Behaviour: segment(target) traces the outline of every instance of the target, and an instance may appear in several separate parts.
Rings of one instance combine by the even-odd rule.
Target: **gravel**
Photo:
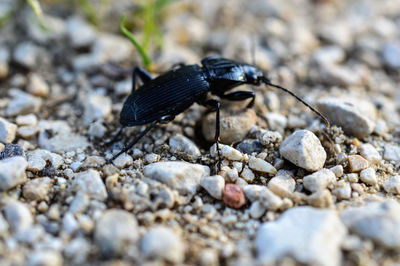
[[[15,124],[11,123],[5,119],[0,117],[0,142],[2,142],[6,144],[11,142],[15,139],[17,128],[17,127]]]
[[[202,177],[200,181],[200,185],[213,197],[218,200],[221,200],[222,198],[225,185],[225,181],[223,177],[219,175],[214,175],[216,176],[210,176]]]
[[[27,180],[25,170],[28,164],[25,158],[21,156],[16,156],[10,158],[4,159],[0,161],[0,190],[5,191],[3,190],[8,190],[26,182]]]

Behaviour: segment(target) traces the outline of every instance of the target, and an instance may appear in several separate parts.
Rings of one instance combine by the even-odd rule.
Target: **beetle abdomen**
[[[167,115],[175,115],[180,113],[189,107],[208,92],[209,88],[209,84],[206,80],[202,69],[196,65],[192,65],[182,67],[178,69],[170,71],[148,82],[139,88],[128,98],[124,104],[120,119],[120,123],[125,126],[134,126],[148,123]]]

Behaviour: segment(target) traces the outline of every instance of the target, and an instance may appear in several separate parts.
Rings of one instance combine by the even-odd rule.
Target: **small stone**
[[[78,237],[73,239],[65,246],[64,253],[67,258],[72,260],[72,262],[78,265],[82,265],[87,259],[90,253],[91,247],[90,243],[85,238],[81,237]]]
[[[251,217],[254,219],[258,219],[263,216],[266,211],[266,207],[259,201],[254,201],[251,205],[249,212]]]
[[[69,18],[68,17],[66,28],[67,34],[71,42],[72,47],[77,48],[88,47],[95,41],[96,35],[96,34],[92,26],[80,17],[78,16],[73,16]]]
[[[244,187],[243,190],[247,198],[252,202],[256,201],[260,199],[262,193],[267,189],[265,186],[257,185],[248,185]]]
[[[100,248],[102,254],[106,257],[112,257],[124,254],[137,240],[139,238],[137,222],[134,215],[126,211],[117,209],[111,209],[105,211],[97,222],[94,232],[94,239],[97,244]]]
[[[340,180],[340,181],[336,183],[336,188],[331,192],[340,200],[345,200],[350,199],[351,195],[351,187],[350,183],[343,181],[345,180]]]
[[[79,229],[79,225],[73,214],[69,212],[66,212],[62,220],[62,227],[65,233],[72,234]]]
[[[333,167],[329,169],[329,170],[333,172],[337,178],[342,177],[344,172],[343,166],[341,165],[337,165]]]
[[[35,126],[19,126],[17,132],[18,136],[23,137],[21,138],[27,139],[32,138],[32,137],[37,135],[39,131],[39,127]]]
[[[119,168],[122,169],[129,166],[133,164],[133,158],[129,155],[126,153],[124,153],[122,154],[116,158],[113,162],[114,165]]]
[[[223,198],[224,203],[228,206],[237,209],[242,207],[246,202],[244,194],[242,189],[238,186],[234,184],[226,184],[224,189]]]
[[[52,250],[35,250],[28,258],[27,265],[30,266],[62,266],[63,264],[63,258],[59,251]]]
[[[201,153],[199,149],[194,142],[189,139],[181,134],[177,134],[169,139],[169,146],[171,147],[170,152],[174,153],[179,152],[187,153],[188,154],[192,156],[201,156]]]
[[[26,176],[25,171],[28,164],[25,158],[20,156],[17,156],[1,160],[0,161],[0,190],[4,191],[26,182]]]
[[[232,144],[243,140],[254,125],[256,121],[257,117],[255,113],[252,109],[244,109],[246,110],[234,111],[227,113],[223,111],[221,112],[220,127],[220,135],[221,143]],[[207,141],[212,142],[215,140],[215,127],[216,123],[215,119],[215,113],[210,113],[203,119],[202,126],[202,130],[203,134]]]
[[[37,113],[39,110],[42,104],[42,100],[40,98],[33,96],[32,95],[16,89],[12,89],[9,94],[12,98],[8,105],[7,104],[6,114],[9,116],[21,115],[33,113]]]
[[[346,87],[351,86],[360,85],[362,80],[360,74],[348,67],[343,65],[327,64],[323,64],[319,66],[319,78],[323,83],[334,86],[339,86]]]
[[[107,128],[102,124],[100,120],[98,120],[90,124],[88,131],[89,136],[90,136],[93,138],[103,138],[107,130]]]
[[[369,163],[374,164],[379,164],[382,159],[381,155],[378,152],[375,148],[375,147],[368,143],[360,145],[360,153]]]
[[[255,156],[250,156],[249,159],[249,167],[254,170],[262,173],[266,173],[271,174],[273,175],[277,173],[277,170],[271,164],[264,160],[259,158],[253,157]]]
[[[23,42],[18,44],[14,51],[13,57],[15,61],[16,62],[21,65],[29,69],[33,69],[37,66],[39,59],[40,55],[40,51],[38,47],[32,43],[30,42]]]
[[[90,198],[86,193],[82,192],[78,191],[80,192],[77,192],[73,200],[70,205],[69,210],[72,213],[78,213],[82,212],[89,206]]]
[[[225,185],[225,181],[223,177],[219,175],[214,175],[216,176],[208,176],[202,177],[200,181],[200,185],[213,197],[218,200],[221,200],[222,198]]]
[[[303,181],[304,187],[308,190],[312,192],[315,192],[320,191],[328,187],[328,186],[336,181],[336,177],[334,173],[331,171],[327,169],[322,169],[310,175],[303,177]]]
[[[368,168],[369,165],[368,161],[359,155],[351,155],[347,157],[347,159],[349,164],[350,172],[355,173],[357,173],[367,168]]]
[[[0,154],[0,160],[17,156],[21,156],[23,157],[25,156],[24,151],[22,147],[16,144],[9,143],[7,144],[6,144]]]
[[[32,214],[27,205],[18,201],[12,201],[8,203],[7,203],[4,208],[4,213],[5,217],[9,224],[11,228],[14,232],[22,232],[28,229],[32,226],[33,222],[33,219]]]
[[[387,181],[383,183],[383,187],[384,189],[387,193],[400,194],[400,176],[394,175],[395,176],[391,176]]]
[[[291,257],[300,263],[310,265],[340,265],[341,261],[341,244],[346,235],[346,228],[341,222],[335,211],[327,210],[319,210],[309,207],[295,207],[290,209],[281,215],[277,221],[263,223],[257,231],[255,242],[257,253],[258,262],[263,265],[273,265],[285,257]]]
[[[252,182],[254,180],[255,176],[253,172],[247,167],[249,166],[245,166],[241,174],[239,175],[247,182]]]
[[[221,153],[222,157],[232,161],[240,161],[244,159],[244,157],[242,153],[236,149],[228,145],[223,145],[221,149]]]
[[[38,141],[40,147],[47,150],[54,152],[62,152],[75,151],[78,149],[84,150],[89,144],[84,136],[73,133],[69,125],[64,121],[59,120],[51,121],[43,120],[39,122],[39,127],[40,129]]]
[[[49,199],[48,195],[49,195],[53,180],[48,177],[44,177],[42,178],[38,178],[31,180],[28,181],[23,187],[23,195],[25,199],[36,201],[44,200],[48,200]]]
[[[146,258],[159,259],[165,260],[173,264],[179,264],[183,262],[184,258],[184,254],[185,248],[181,239],[173,230],[167,227],[163,226],[157,226],[150,229],[143,237],[140,245],[142,253]]]
[[[270,130],[263,132],[260,134],[258,135],[257,133],[257,138],[261,141],[262,145],[266,145],[265,146],[273,144],[281,143],[283,138],[282,139],[282,135],[279,132],[275,131],[268,131]]]
[[[274,211],[278,210],[282,205],[283,203],[282,199],[276,195],[270,190],[267,188],[266,188],[262,190],[260,194],[260,201],[267,210]]]
[[[17,127],[15,124],[9,122],[5,119],[0,117],[0,142],[5,143],[5,144],[8,143],[12,142],[15,138]]]
[[[109,115],[111,114],[112,107],[112,103],[110,98],[106,96],[104,96],[98,93],[89,93],[85,98],[83,101],[84,111],[84,120],[87,125],[88,125],[94,121],[103,119]]]
[[[206,166],[184,162],[174,161],[176,162],[161,162],[153,163],[148,165],[143,168],[143,172],[146,177],[152,178],[166,184],[172,188],[176,189],[182,193],[194,194],[199,187],[201,178],[210,174],[210,169]]]
[[[357,173],[350,173],[345,175],[345,180],[349,181],[351,183],[357,183],[359,178]]]
[[[334,202],[330,191],[326,189],[325,189],[315,192],[309,196],[308,196],[307,200],[308,204],[314,207],[321,208],[329,208]]]
[[[383,158],[386,160],[391,161],[400,162],[400,146],[392,144],[386,144],[384,147],[384,153]]]
[[[98,171],[91,169],[87,171],[76,174],[75,178],[72,182],[71,187],[72,191],[79,192],[83,192],[88,194],[91,198],[102,201],[106,200],[108,195],[104,184],[102,180]]]
[[[253,153],[258,153],[262,152],[263,147],[261,142],[259,140],[253,139],[247,139],[241,142],[236,146],[237,150],[243,153],[250,154],[250,155]]]
[[[400,205],[396,202],[392,200],[389,200],[381,203],[377,202],[370,203],[364,206],[358,207],[350,207],[341,212],[341,218],[344,223],[351,231],[364,238],[370,239],[387,248],[394,249],[400,248],[400,231],[396,229],[400,228]]]
[[[41,97],[45,97],[49,95],[50,88],[49,87],[45,80],[40,76],[37,74],[31,74],[29,77],[29,79],[27,87],[27,91],[31,94],[35,96]]]
[[[144,158],[146,163],[151,164],[152,164],[159,161],[160,159],[160,155],[153,153],[148,153],[150,154],[146,154]]]
[[[275,194],[281,197],[287,197],[294,192],[296,185],[296,181],[289,175],[278,175],[274,177],[268,182],[268,188]]]
[[[360,173],[360,177],[361,181],[369,185],[374,186],[378,183],[376,175],[375,170],[374,168],[368,168],[366,169],[361,171]]]
[[[296,165],[309,171],[316,171],[322,168],[325,162],[326,158],[326,153],[319,140],[311,131],[305,130],[298,130],[293,133],[285,139],[282,143],[280,147],[280,152],[283,157],[291,162]]]
[[[345,58],[345,51],[340,46],[332,45],[330,46],[324,46],[314,51],[312,55],[312,60],[316,63],[320,65],[327,64],[336,64],[342,62]]]
[[[28,166],[27,168],[29,171],[38,172],[44,169],[48,160],[50,159],[50,152],[46,150],[40,149],[38,149],[28,153]]]
[[[326,98],[318,101],[317,106],[321,113],[325,115],[330,122],[341,127],[345,133],[360,138],[367,136],[372,133],[375,126],[376,110],[375,106],[371,102],[356,98],[347,97],[345,98]]]
[[[399,69],[400,67],[400,44],[398,43],[394,43],[388,42],[390,43],[386,43],[383,48],[382,54],[385,64],[389,67],[393,69]]]
[[[268,124],[268,128],[274,131],[281,131],[285,129],[287,125],[287,118],[283,115],[279,113],[275,113],[269,112],[268,113],[264,115],[267,120]]]

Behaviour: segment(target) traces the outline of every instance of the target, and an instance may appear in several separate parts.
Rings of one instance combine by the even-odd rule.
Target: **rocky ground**
[[[333,125],[329,128],[312,112],[289,95],[271,88],[245,86],[241,89],[254,90],[257,96],[254,108],[245,109],[246,103],[223,102],[221,117],[222,171],[216,172],[216,151],[213,145],[215,114],[196,104],[169,124],[159,126],[144,138],[129,152],[118,157],[112,165],[100,166],[144,127],[126,129],[122,139],[110,147],[103,145],[118,129],[119,114],[124,100],[131,90],[131,68],[142,63],[131,42],[117,32],[121,14],[135,8],[131,1],[118,1],[118,5],[110,5],[98,28],[91,25],[80,12],[58,4],[44,4],[43,31],[29,7],[18,8],[0,30],[0,265],[109,265],[152,265],[175,264],[200,265],[309,265],[391,265],[400,263],[400,174],[400,0],[330,1],[198,0],[176,2],[168,6],[162,20],[164,38],[162,51],[154,54],[154,77],[178,62],[197,63],[207,55],[216,54],[244,62],[255,60],[273,82],[291,89],[322,112]],[[0,13],[5,14],[13,8],[13,1],[2,1],[0,5]]]

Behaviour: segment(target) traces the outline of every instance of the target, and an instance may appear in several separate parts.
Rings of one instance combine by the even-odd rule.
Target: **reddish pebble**
[[[235,208],[240,208],[245,204],[246,200],[245,201],[245,196],[242,189],[237,185],[235,184],[226,184],[224,188],[223,197],[223,199],[224,203],[230,207]]]

